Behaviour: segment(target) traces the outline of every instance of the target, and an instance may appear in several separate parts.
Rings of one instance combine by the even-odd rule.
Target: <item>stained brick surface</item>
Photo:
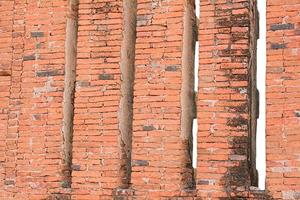
[[[73,137],[71,188],[67,184],[62,174],[63,148],[63,139],[62,135],[66,24],[67,2],[60,0],[49,1],[21,0],[0,0],[0,199],[18,200],[29,199],[76,199],[80,200],[141,199],[183,200],[196,199],[284,199],[289,200],[300,199],[300,145],[299,51],[299,20],[300,0],[277,0],[267,1],[267,153],[267,191],[258,191],[251,187],[249,158],[250,102],[249,79],[254,50],[252,45],[253,37],[253,0],[201,0],[201,14],[199,22],[199,92],[196,99],[198,124],[198,165],[196,171],[196,190],[187,190],[182,187],[183,176],[186,171],[186,146],[180,138],[180,129],[182,69],[183,21],[185,0],[137,0],[137,27],[133,110],[132,165],[131,183],[129,188],[119,188],[122,182],[122,161],[118,113],[120,106],[122,78],[120,68],[123,23],[123,0],[80,0],[79,10],[76,78]]]
[[[229,4],[224,1],[201,1],[201,10],[199,34],[200,52],[199,74],[198,113],[199,126],[198,139],[198,156],[197,183],[198,195],[204,199],[220,199],[229,197],[233,198],[237,196],[245,198],[249,197],[249,188],[250,184],[249,173],[247,162],[249,106],[249,100],[248,78],[250,58],[249,55],[249,42],[250,16],[249,12],[250,8],[250,1],[239,1]]]

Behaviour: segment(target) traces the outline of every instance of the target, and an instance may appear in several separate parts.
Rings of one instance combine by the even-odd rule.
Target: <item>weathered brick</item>
[[[36,74],[37,77],[48,77],[62,75],[62,73],[58,70],[47,70],[43,71],[37,71]]]
[[[6,71],[2,70],[4,71],[0,71],[0,76],[10,76],[11,75],[10,72]]]
[[[276,50],[281,49],[285,49],[286,48],[286,44],[272,43],[271,45],[271,49],[275,49]]]
[[[149,162],[146,160],[133,160],[133,166],[149,166]]]
[[[143,126],[143,130],[146,131],[151,131],[155,130],[155,127],[152,125],[148,125],[150,126]]]
[[[114,78],[115,77],[111,74],[100,74],[99,76],[99,80],[113,80]]]
[[[23,61],[35,60],[36,58],[35,54],[31,54],[33,55],[27,55],[23,57]]]
[[[294,24],[288,23],[286,24],[273,24],[271,25],[271,29],[272,31],[283,30],[287,30],[294,29]]]
[[[72,170],[76,171],[80,171],[80,165],[77,165],[73,164],[72,166]]]
[[[167,71],[171,71],[169,72],[176,71],[177,71],[179,67],[178,66],[170,65],[172,66],[168,66],[164,69]]]
[[[0,195],[2,199],[100,199],[204,199],[299,199],[299,154],[300,103],[299,98],[299,20],[296,16],[300,5],[299,1],[267,1],[267,95],[266,131],[267,151],[267,189],[265,193],[251,185],[249,165],[250,96],[249,74],[255,53],[254,43],[258,31],[253,26],[257,20],[254,14],[254,1],[201,1],[201,15],[198,32],[199,44],[199,90],[196,96],[198,127],[198,165],[194,170],[186,160],[188,142],[181,142],[181,107],[180,96],[183,79],[182,74],[184,1],[163,1],[151,0],[137,1],[137,21],[135,67],[135,79],[129,81],[134,88],[134,98],[127,101],[133,104],[132,145],[129,151],[125,151],[122,145],[129,143],[120,134],[119,114],[122,82],[127,82],[120,69],[124,24],[124,4],[123,0],[96,2],[89,0],[79,2],[79,6],[68,7],[67,2],[60,0],[49,3],[0,0],[1,21],[0,51],[0,148],[2,153],[0,157],[1,168]],[[66,17],[72,17],[79,8],[76,78],[72,148],[72,174],[63,165],[63,112],[66,33]],[[196,189],[182,188],[182,182],[191,171],[195,170]],[[130,187],[122,187],[122,172],[131,172]],[[131,169],[122,169],[128,166],[121,157],[131,160]]]
[[[4,183],[6,185],[15,185],[15,181],[13,180],[5,180]]]
[[[210,183],[210,181],[209,180],[205,180],[201,179],[203,180],[198,180],[197,184],[200,185],[209,185]]]
[[[40,37],[44,37],[44,32],[31,32],[31,37],[36,37],[36,38]]]

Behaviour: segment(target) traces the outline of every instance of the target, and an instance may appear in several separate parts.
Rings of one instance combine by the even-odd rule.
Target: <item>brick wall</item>
[[[122,1],[115,1],[107,0],[99,2],[89,0],[87,1],[81,1],[79,6],[78,49],[77,69],[75,101],[75,107],[73,147],[73,161],[72,186],[74,199],[96,199],[100,196],[104,199],[110,199],[113,190],[119,186],[119,180],[118,176],[120,165],[120,158],[118,144],[118,107],[120,99],[120,71],[119,67],[122,35]]]
[[[5,109],[1,110],[1,114],[7,112],[6,122],[1,125],[1,137],[5,139],[1,144],[3,154],[2,158],[4,162],[1,165],[1,169],[5,174],[1,179],[2,181],[1,190],[6,191],[1,193],[1,198],[12,199],[43,199],[53,193],[61,193],[60,179],[61,153],[61,119],[63,83],[64,59],[65,17],[65,11],[64,2],[54,1],[1,1],[1,14],[6,14],[7,23],[0,27],[4,33],[0,40],[6,41],[7,49],[5,52],[1,52],[1,70],[8,71],[10,76],[1,76],[1,99],[4,95],[10,98]],[[7,81],[2,86],[2,81],[6,79]],[[1,101],[1,105],[6,101]]]
[[[300,0],[293,1],[268,1],[267,8],[267,87],[267,177],[267,187],[275,198],[282,199],[300,199],[300,137],[299,133],[300,123],[300,97],[299,93],[300,87],[300,83],[299,79],[300,73],[299,68],[300,48],[300,20],[299,16]]]
[[[249,36],[250,28],[250,1],[236,1],[229,3],[226,1],[201,1],[201,9],[199,35],[200,50],[199,77],[199,89],[197,105],[199,125],[198,144],[198,157],[197,184],[198,194],[205,199],[209,198],[214,199],[222,199],[238,197],[249,198],[250,177],[248,163],[248,154],[247,150],[249,143],[248,137],[249,123],[249,86],[248,82],[249,76],[250,58],[250,40]]]
[[[255,42],[257,35],[255,10],[255,0],[201,0],[201,16],[198,22],[199,54],[199,91],[196,97],[198,125],[198,165],[195,171],[195,187],[186,188],[184,184],[189,170],[187,163],[188,148],[181,138],[181,90],[184,80],[182,67],[185,7],[187,0],[137,0],[136,47],[134,61],[134,90],[132,106],[133,111],[131,161],[131,170],[124,167],[124,146],[121,140],[120,115],[122,94],[121,89],[124,75],[120,67],[122,56],[121,52],[124,39],[124,5],[122,0],[81,0],[79,4],[76,77],[72,147],[72,174],[68,178],[64,173],[63,100],[65,72],[66,24],[68,5],[66,1],[0,0],[0,195],[1,199],[102,199],[187,199],[300,199],[300,160],[299,131],[300,125],[299,74],[299,0],[282,1],[278,0],[268,1],[267,28],[267,182],[267,191],[259,191],[251,186],[251,129],[251,70],[255,61]],[[132,174],[129,186],[122,185],[126,178],[125,173]],[[71,179],[71,186],[66,182]]]
[[[142,199],[148,196],[151,199],[161,196],[176,196],[180,194],[183,147],[180,141],[180,103],[181,69],[180,71],[182,48],[182,36],[183,2],[174,0],[168,1],[138,1],[137,23],[136,60],[136,75],[134,89],[133,155],[133,165],[132,184],[138,198]]]
[[[13,50],[12,46],[12,42],[13,34],[12,36],[13,22],[13,2],[7,1],[0,1],[0,15],[1,19],[0,24],[1,29],[0,52],[0,134],[1,132],[0,139],[0,147],[1,151],[0,156],[1,154],[0,167],[0,176],[1,181],[0,184],[1,190],[0,188],[0,193],[4,194],[4,182],[6,174],[5,168],[6,164],[6,154],[10,154],[6,150],[6,138],[8,134],[8,130],[7,130],[9,114],[10,94],[10,86],[12,82],[10,75],[11,75],[11,68],[13,64],[12,55]],[[15,144],[8,144],[14,149]],[[1,5],[6,5],[5,7]]]

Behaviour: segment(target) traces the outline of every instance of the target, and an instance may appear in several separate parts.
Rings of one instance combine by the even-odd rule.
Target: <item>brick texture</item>
[[[299,73],[300,53],[299,0],[267,0],[267,181],[266,191],[260,191],[251,184],[250,144],[251,139],[250,92],[251,67],[254,62],[256,31],[255,0],[201,0],[201,15],[198,21],[199,55],[199,91],[196,98],[198,125],[198,164],[195,170],[196,188],[186,189],[181,185],[187,170],[186,161],[187,149],[181,138],[181,99],[182,71],[184,0],[137,0],[137,12],[136,39],[131,161],[131,179],[129,187],[120,188],[124,172],[118,113],[120,109],[122,77],[120,67],[124,25],[123,0],[80,0],[79,8],[76,76],[72,147],[71,186],[67,184],[63,173],[63,135],[62,131],[67,1],[60,0],[48,1],[44,0],[0,0],[0,199],[17,200],[70,200],[102,200],[149,199],[153,200],[250,199],[282,199],[287,200],[300,199],[300,122]]]
[[[174,0],[168,1],[138,1],[137,23],[136,60],[136,73],[134,91],[133,152],[132,161],[144,160],[150,163],[146,166],[136,165],[133,166],[132,180],[133,188],[136,192],[138,199],[150,198],[151,199],[180,195],[181,177],[184,151],[180,138],[180,108],[181,66],[183,23],[182,25],[183,13],[183,2]],[[165,70],[169,67],[178,67],[173,71]]]
[[[201,10],[199,34],[200,51],[199,76],[199,89],[197,105],[199,125],[198,144],[197,192],[199,196],[205,199],[223,199],[239,197],[244,198],[249,198],[250,179],[247,158],[249,119],[249,98],[248,77],[250,61],[249,53],[250,37],[249,39],[250,21],[250,1],[236,1],[229,3],[226,1],[201,1]]]
[[[300,134],[299,136],[300,121],[299,112],[300,108],[299,83],[300,73],[299,69],[300,59],[300,34],[299,30],[300,18],[299,19],[300,1],[298,0],[292,1],[268,1],[267,6],[267,101],[267,188],[272,194],[274,198],[283,199],[300,199]]]
[[[108,0],[97,2],[90,0],[85,1],[80,1],[79,9],[78,48],[77,70],[74,119],[73,156],[73,165],[77,166],[72,175],[72,187],[74,199],[98,199],[100,195],[102,199],[111,199],[112,191],[119,186],[120,182],[118,176],[120,165],[120,158],[118,144],[118,122],[117,115],[120,96],[120,70],[119,66],[122,36],[122,0],[114,1]]]
[[[60,175],[59,170],[61,161],[60,156],[61,151],[60,147],[61,136],[60,132],[61,126],[61,104],[63,87],[64,49],[65,25],[64,2],[53,1],[1,1],[1,8],[5,8],[6,11],[1,10],[1,13],[6,15],[7,22],[11,21],[10,25],[4,26],[6,32],[1,39],[6,40],[7,47],[6,56],[4,52],[0,54],[4,56],[1,64],[9,70],[10,75],[5,84],[1,85],[7,92],[9,97],[8,106],[3,111],[8,110],[6,130],[1,132],[1,139],[4,135],[3,161],[5,161],[3,169],[6,175],[3,177],[4,185],[1,187],[6,191],[1,194],[4,199],[43,199],[47,198],[53,194],[60,193],[61,188],[60,183]],[[9,58],[11,63],[5,63]],[[1,81],[5,78],[1,76]],[[11,84],[8,83],[10,78]]]
[[[6,153],[10,154],[6,151],[6,138],[8,134],[8,128],[7,130],[8,125],[10,96],[10,86],[12,82],[11,75],[12,70],[11,70],[13,62],[12,55],[13,50],[12,45],[12,41],[13,37],[12,33],[13,25],[13,2],[9,1],[0,1],[0,16],[2,20],[0,22],[1,31],[0,50],[0,150],[0,158],[1,156],[0,163],[0,188],[1,186],[0,193],[3,194],[4,192],[4,188],[6,173],[5,169],[6,163]],[[14,144],[11,145],[13,148]],[[1,5],[6,5],[5,7]]]

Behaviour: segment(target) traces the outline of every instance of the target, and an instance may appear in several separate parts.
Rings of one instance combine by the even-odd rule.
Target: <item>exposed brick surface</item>
[[[133,153],[132,158],[135,163],[139,160],[146,160],[149,164],[144,166],[134,165],[132,169],[132,187],[136,192],[137,199],[152,198],[180,196],[181,176],[184,162],[183,158],[184,148],[180,141],[180,100],[181,72],[180,68],[175,71],[165,69],[171,66],[181,66],[182,44],[182,36],[183,2],[174,0],[168,1],[138,1],[137,24],[136,59],[136,72],[134,92],[133,139]]]
[[[199,124],[198,141],[198,154],[197,185],[198,195],[204,199],[218,199],[249,198],[249,193],[250,179],[247,158],[249,119],[249,100],[248,77],[250,62],[250,51],[249,47],[250,43],[249,33],[250,29],[250,1],[213,1],[201,1],[201,10],[199,36],[200,48],[199,83],[199,89],[197,107]]]
[[[300,20],[299,16],[300,12],[300,0],[292,1],[268,1],[267,4],[267,69],[267,134],[267,188],[275,199],[300,199],[300,134],[300,120],[299,116],[300,104],[300,81],[299,83],[300,75],[299,67],[300,63],[300,43],[299,26]]]
[[[3,170],[5,170],[5,177],[1,178],[4,182],[4,186],[5,193],[1,193],[1,198],[10,199],[41,199],[46,198],[53,193],[60,193],[60,175],[59,171],[61,159],[60,158],[60,143],[61,139],[60,135],[61,123],[61,103],[63,76],[50,76],[48,70],[54,70],[62,71],[64,66],[64,31],[65,27],[64,6],[65,2],[39,1],[1,1],[1,14],[5,14],[2,8],[6,10],[6,18],[11,20],[10,26],[5,27],[5,36],[0,38],[7,38],[8,49],[5,58],[1,58],[3,64],[7,58],[12,63],[6,66],[10,68],[11,75],[7,81],[11,78],[11,83],[4,88],[9,92],[9,100],[6,131],[1,131],[5,138],[5,150],[2,157],[5,162]],[[40,31],[44,32],[44,37],[31,37],[33,32],[38,32]],[[38,76],[42,70],[48,76]]]
[[[186,162],[187,148],[180,137],[183,34],[184,0],[137,0],[137,35],[136,39],[131,170],[131,179],[129,187],[121,188],[123,175],[122,147],[118,114],[120,107],[122,80],[120,66],[124,25],[123,0],[80,0],[79,9],[76,78],[76,85],[74,101],[74,124],[71,175],[72,184],[67,183],[63,173],[63,141],[62,132],[67,2],[62,0],[47,1],[23,0],[0,0],[0,199],[17,200],[50,200],[55,199],[64,200],[159,199],[163,200],[238,199],[300,199],[300,86],[299,58],[300,54],[299,0],[277,0],[267,1],[267,177],[267,191],[261,191],[251,186],[250,151],[250,77],[255,51],[255,0],[201,0],[201,14],[199,22],[199,92],[196,97],[198,125],[198,165],[195,171],[196,188],[188,190],[181,185],[187,170]]]
[[[75,98],[73,150],[73,164],[81,167],[79,170],[73,171],[72,176],[73,199],[97,199],[101,196],[102,199],[112,199],[112,193],[120,184],[119,176],[120,161],[120,157],[118,145],[118,136],[119,132],[117,115],[120,96],[120,70],[119,66],[122,36],[122,0],[114,1],[110,0],[98,1],[88,0],[86,1],[80,1],[79,8],[78,46],[77,73],[76,81],[84,84],[76,88]]]
[[[8,128],[7,130],[8,124],[9,113],[10,91],[10,86],[12,82],[11,76],[12,58],[12,54],[13,50],[12,45],[13,33],[12,35],[13,25],[13,12],[14,6],[12,1],[7,1],[3,0],[5,1],[0,1],[0,19],[1,17],[0,25],[1,29],[0,50],[0,185],[1,189],[0,190],[0,194],[4,195],[4,188],[6,184],[5,180],[6,172],[5,168],[7,165],[6,159],[6,155],[8,154],[6,146],[6,138],[8,134]],[[13,149],[14,144],[10,145]]]

